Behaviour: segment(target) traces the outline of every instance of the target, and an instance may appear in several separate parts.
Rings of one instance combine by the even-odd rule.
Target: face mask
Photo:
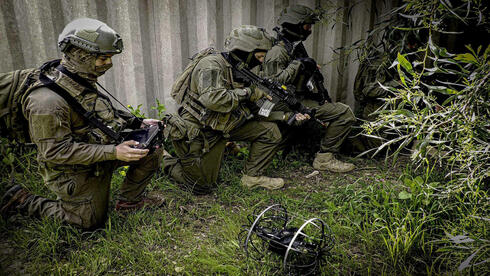
[[[63,53],[63,57],[61,63],[66,68],[71,72],[76,74],[90,81],[96,81],[97,77],[103,74],[107,69],[103,68],[103,72],[101,73],[97,72],[95,64],[96,56],[82,49],[74,47]]]
[[[108,70],[113,66],[112,62],[111,64],[108,64],[100,66],[96,66],[95,69],[95,74],[99,77],[101,76]]]
[[[301,32],[301,38],[303,41],[307,39],[310,34],[311,36],[312,31],[311,33],[311,30],[306,30],[302,29]]]
[[[302,41],[306,40],[311,33],[312,33],[311,30],[305,30],[303,27],[304,23],[296,24],[285,23],[281,26],[283,26],[283,30],[282,31],[284,36],[290,41],[297,41],[302,40]]]

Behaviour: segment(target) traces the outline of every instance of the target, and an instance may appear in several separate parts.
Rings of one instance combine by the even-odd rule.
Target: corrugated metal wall
[[[156,99],[164,103],[169,111],[175,111],[175,105],[169,94],[172,83],[188,62],[188,58],[199,50],[211,46],[222,49],[224,39],[232,28],[245,24],[263,26],[272,34],[272,29],[281,10],[291,4],[302,4],[314,8],[318,6],[329,7],[348,7],[356,2],[353,9],[340,9],[330,24],[318,24],[314,26],[313,34],[306,42],[307,49],[322,67],[327,86],[333,99],[354,106],[352,90],[358,64],[354,61],[355,55],[348,56],[334,54],[333,49],[350,44],[364,37],[377,18],[392,7],[392,1],[370,0],[307,0],[301,1],[287,0],[126,0],[0,0],[0,72],[41,65],[44,61],[61,57],[55,43],[65,24],[76,18],[83,17],[95,18],[105,22],[123,36],[125,51],[113,59],[114,67],[103,77],[102,84],[124,103],[134,105],[143,104],[142,110],[148,114]]]

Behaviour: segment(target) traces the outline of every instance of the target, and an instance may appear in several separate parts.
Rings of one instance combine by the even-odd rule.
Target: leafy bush
[[[376,119],[363,125],[365,135],[373,136],[382,141],[382,145],[375,150],[375,155],[386,148],[391,150],[390,156],[396,160],[400,153],[409,151],[415,168],[425,168],[427,178],[438,170],[443,170],[445,176],[443,185],[428,185],[426,181],[416,181],[412,188],[430,191],[429,203],[436,200],[442,203],[436,209],[442,211],[446,208],[452,211],[435,226],[445,231],[434,232],[426,238],[438,244],[437,250],[446,263],[453,263],[454,258],[459,261],[459,271],[471,266],[477,267],[488,261],[488,233],[484,224],[488,222],[488,181],[490,177],[490,112],[489,93],[490,63],[489,59],[490,49],[489,44],[477,46],[476,50],[470,45],[465,46],[467,52],[454,54],[436,43],[438,36],[450,32],[446,29],[450,22],[458,21],[464,26],[488,26],[485,16],[485,10],[481,1],[462,1],[460,5],[453,5],[448,1],[422,0],[411,0],[393,11],[392,29],[387,29],[387,33],[402,32],[401,37],[406,37],[406,33],[417,36],[419,45],[413,49],[400,45],[406,41],[402,39],[389,49],[396,49],[396,56],[390,68],[397,71],[397,86],[378,83],[389,95],[382,106],[374,114]],[[403,250],[404,245],[385,242],[389,251]],[[421,204],[419,209],[425,213],[431,205]],[[400,198],[410,198],[412,193],[399,193]],[[400,232],[388,231],[391,240]],[[410,226],[414,229],[423,225],[419,224]],[[371,43],[366,49],[374,49]],[[364,52],[363,57],[370,56]],[[461,249],[467,253],[462,254]]]

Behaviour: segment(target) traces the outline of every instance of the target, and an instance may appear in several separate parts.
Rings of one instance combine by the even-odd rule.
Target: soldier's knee
[[[65,216],[64,220],[68,223],[79,227],[88,230],[92,230],[103,226],[107,218],[107,206],[101,206],[98,209],[96,205],[92,200],[85,200],[87,201],[73,202],[64,202],[63,208],[65,212]]]
[[[264,122],[263,126],[265,127],[265,130],[263,135],[265,139],[268,143],[273,144],[280,144],[282,140],[282,135],[276,123],[268,122]]]
[[[344,115],[345,117],[344,119],[349,125],[353,125],[356,121],[357,120],[351,108],[349,106]]]
[[[357,119],[356,118],[352,110],[348,105],[341,103],[336,103],[340,105],[344,108],[344,109],[341,116],[339,117],[338,122],[344,125],[351,126],[355,123]]]
[[[143,162],[137,165],[138,166],[143,168],[148,171],[150,171],[154,170],[154,171],[158,170],[162,162],[164,152],[164,148],[161,148],[157,149],[153,152],[145,157]]]
[[[219,167],[216,169],[211,169],[207,170],[203,167],[202,162],[202,158],[198,157],[193,158],[186,158],[180,160],[182,168],[182,175],[184,187],[189,191],[195,194],[201,195],[210,193],[215,186],[216,188],[217,183]],[[221,162],[221,160],[216,160],[216,162]]]

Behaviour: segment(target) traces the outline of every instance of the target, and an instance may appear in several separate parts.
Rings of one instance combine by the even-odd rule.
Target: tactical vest
[[[92,113],[104,124],[115,132],[119,132],[123,130],[127,127],[127,122],[118,116],[114,107],[108,97],[98,92],[95,88],[91,89],[81,85],[66,75],[62,73],[53,67],[46,69],[44,74],[71,95],[83,108]],[[76,142],[83,142],[93,144],[113,144],[118,141],[115,141],[101,130],[85,122],[82,125],[72,126],[73,138]],[[46,86],[38,79],[31,85],[23,96],[22,103],[24,107],[24,103],[30,92],[38,88]]]
[[[211,47],[202,51],[192,58],[191,62],[173,85],[171,95],[182,107],[185,111],[189,113],[204,127],[208,127],[214,130],[220,131],[226,134],[243,123],[252,116],[250,110],[245,106],[241,104],[235,109],[228,113],[223,113],[214,111],[207,108],[198,100],[200,96],[193,82],[198,82],[192,79],[194,68],[206,57],[218,59],[218,63],[222,64],[225,68],[225,75],[227,76],[225,88],[228,89],[242,88],[243,86],[233,81],[231,65],[219,54],[215,52]]]

